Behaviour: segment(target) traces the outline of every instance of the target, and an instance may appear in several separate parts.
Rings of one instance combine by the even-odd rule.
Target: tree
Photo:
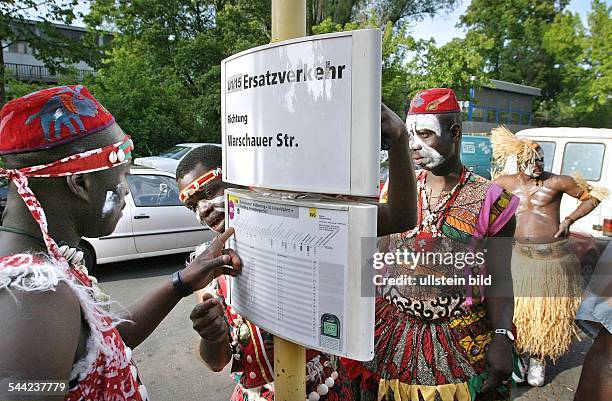
[[[155,153],[182,141],[220,142],[220,64],[223,59],[237,52],[270,42],[270,2],[261,0],[251,1],[222,1],[161,0],[131,1],[98,0],[93,3],[90,15],[85,19],[89,26],[97,28],[113,28],[117,33],[113,51],[107,54],[92,85],[95,95],[114,113],[119,124],[136,138],[137,143],[146,144],[146,149],[137,150],[144,153]]]
[[[0,0],[0,38],[4,49],[18,42],[24,42],[32,49],[37,59],[41,60],[52,73],[66,70],[62,63],[71,63],[83,60],[94,65],[98,55],[95,37],[87,35],[78,43],[61,32],[54,24],[69,24],[75,19],[74,7],[78,4],[78,0],[56,0],[52,1],[36,0]],[[6,73],[3,52],[0,52],[0,103],[4,104],[6,99],[5,88]],[[34,15],[36,20],[31,19]]]
[[[612,54],[610,42],[612,35],[612,23],[611,16],[612,6],[607,6],[602,0],[594,0],[588,17],[589,33],[584,42],[584,46],[580,64],[582,68],[578,87],[575,93],[575,105],[574,112],[575,120],[578,125],[584,125],[609,128],[612,124]]]
[[[365,21],[374,13],[381,27],[385,27],[389,22],[395,28],[400,28],[400,23],[408,20],[415,21],[421,20],[426,16],[433,16],[437,14],[454,8],[459,0],[307,0],[307,32],[314,33],[312,27],[319,25],[329,18],[332,23],[343,26],[350,22]]]
[[[437,47],[434,40],[416,40],[409,34],[405,25],[395,29],[390,20],[382,27],[382,100],[399,115],[405,117],[409,99],[419,90],[431,87],[451,87],[466,99],[470,87],[478,87],[488,81],[483,73],[484,59],[477,50],[492,47],[492,41],[480,34],[472,33],[467,35],[465,39],[455,39],[441,47]],[[372,9],[368,18],[357,23],[336,24],[329,18],[312,28],[314,34],[318,34],[338,31],[379,27],[381,23],[380,16]]]
[[[535,102],[535,121],[537,125],[574,125],[609,126],[611,122],[610,90],[612,83],[610,40],[612,29],[610,18],[610,9],[602,0],[593,0],[587,31],[584,27],[578,15],[565,10],[569,0],[501,0],[494,2],[483,0],[473,0],[461,20],[461,25],[468,28],[468,34],[478,34],[491,39],[494,45],[476,49],[485,61],[485,72],[488,78],[498,79],[542,88],[542,96]]]
[[[90,15],[85,18],[87,25],[96,29],[111,29],[117,33],[113,51],[106,54],[91,89],[115,115],[118,122],[142,144],[148,147],[137,151],[155,153],[182,140],[218,142],[220,138],[220,64],[223,59],[237,52],[270,42],[270,0],[133,0],[94,0]],[[435,11],[435,4],[443,9],[455,4],[455,0],[374,1],[350,0],[334,0],[326,1],[308,0],[307,4],[310,23],[320,21],[309,28],[312,34],[369,27],[383,29],[383,97],[396,111],[403,113],[409,95],[423,86],[409,75],[416,71],[422,72],[412,60],[413,52],[426,53],[434,43],[414,40],[407,32],[407,26],[398,22],[404,18],[417,18]],[[377,12],[384,3],[401,9],[394,13],[394,21],[384,20]],[[455,68],[451,74],[471,74],[469,70]],[[430,82],[438,82],[434,77],[430,75]],[[444,79],[451,80],[447,74]]]
[[[466,12],[460,19],[462,26],[493,40],[493,45],[479,50],[485,61],[485,70],[491,79],[497,79],[539,87],[542,91],[542,97],[544,101],[552,100],[560,89],[559,69],[555,67],[555,59],[542,48],[542,38],[548,27],[569,2],[569,0],[501,0],[493,2],[486,0],[472,0]]]
[[[381,22],[385,24],[389,22],[397,28],[399,22],[405,22],[406,20],[419,21],[428,16],[432,17],[443,12],[452,10],[457,4],[459,0],[374,0],[368,2],[366,8],[374,10],[379,17]]]

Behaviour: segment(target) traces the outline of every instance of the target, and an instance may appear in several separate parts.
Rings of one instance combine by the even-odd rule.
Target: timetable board
[[[266,331],[309,348],[358,360],[371,360],[373,356],[374,338],[374,297],[362,295],[363,289],[374,284],[366,280],[361,270],[371,268],[363,255],[372,255],[375,249],[377,207],[373,205],[338,201],[291,200],[274,198],[249,191],[231,189],[226,191],[226,225],[235,229],[229,245],[238,252],[243,264],[243,272],[239,277],[230,279],[229,302],[235,310]]]

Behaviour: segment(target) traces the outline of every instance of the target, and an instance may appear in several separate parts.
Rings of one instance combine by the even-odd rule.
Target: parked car
[[[193,214],[178,199],[178,189],[173,173],[143,167],[133,166],[128,177],[128,181],[130,193],[126,196],[126,206],[115,230],[111,235],[100,238],[83,238],[79,246],[84,250],[86,266],[93,271],[97,265],[108,263],[170,254],[191,252],[199,245],[213,238],[214,233],[199,223]]]
[[[169,172],[174,174],[179,163],[186,155],[194,149],[200,146],[211,143],[181,143],[156,156],[142,157],[134,159],[134,165],[138,165],[153,168],[164,171]],[[213,144],[211,145],[222,146],[219,144]]]
[[[538,142],[544,151],[545,165],[545,170],[556,174],[569,175],[576,171],[580,173],[590,184],[612,189],[612,129],[576,128],[560,127],[556,128],[536,128],[526,129],[518,132],[517,136],[526,138]],[[603,239],[612,237],[612,199],[608,198],[601,203],[593,212],[577,221],[572,228],[586,232]],[[577,206],[579,201],[564,194],[561,205],[561,217],[568,216]]]

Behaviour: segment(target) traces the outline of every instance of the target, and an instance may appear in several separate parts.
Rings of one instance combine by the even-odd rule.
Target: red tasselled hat
[[[114,121],[113,117],[89,92],[86,87],[79,85],[72,85],[45,89],[10,101],[2,109],[0,113],[0,154],[21,153],[49,149],[99,131],[111,125]]]
[[[434,88],[420,91],[415,95],[410,104],[409,113],[407,114],[432,114],[453,113],[457,113],[461,111],[460,107],[455,94],[453,90],[448,88]]]
[[[89,92],[84,86],[65,86],[42,90],[11,101],[4,106],[0,112],[0,155],[38,151],[52,148],[100,131],[114,123],[114,118]],[[49,233],[46,215],[42,206],[29,186],[28,178],[54,178],[105,170],[130,163],[132,156],[133,144],[129,136],[124,134],[123,138],[114,143],[98,148],[71,154],[51,162],[15,169],[0,167],[0,177],[7,177],[15,186],[19,195],[39,226],[49,254],[57,260],[66,260],[56,243]]]

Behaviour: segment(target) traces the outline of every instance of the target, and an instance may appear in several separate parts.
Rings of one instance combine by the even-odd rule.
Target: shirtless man
[[[527,379],[531,386],[543,386],[545,377],[544,357],[549,356],[554,360],[566,352],[572,340],[573,322],[580,300],[581,283],[580,262],[568,247],[569,228],[574,222],[590,213],[601,202],[601,192],[594,189],[578,176],[573,177],[544,172],[544,154],[539,144],[525,139],[519,139],[502,126],[492,131],[493,156],[502,164],[514,164],[515,159],[518,173],[499,177],[496,182],[520,198],[520,203],[516,213],[517,222],[512,260],[512,270],[515,300],[515,310],[514,321],[518,330],[517,343],[519,350],[531,354]],[[560,206],[563,193],[582,201],[573,212],[561,219]]]

